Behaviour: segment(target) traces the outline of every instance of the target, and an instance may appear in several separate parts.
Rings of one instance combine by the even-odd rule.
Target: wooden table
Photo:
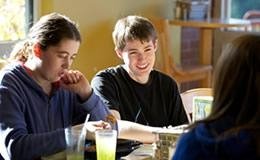
[[[246,20],[236,19],[230,19],[226,20],[216,19],[211,19],[209,20],[171,20],[170,19],[169,24],[184,27],[190,27],[199,28],[200,30],[200,62],[201,64],[212,65],[212,54],[213,36],[213,31],[216,29],[224,28],[237,27],[245,27],[250,25],[250,21]]]

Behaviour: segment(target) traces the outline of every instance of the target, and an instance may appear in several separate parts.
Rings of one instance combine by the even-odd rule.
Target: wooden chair
[[[200,81],[200,87],[211,87],[211,83],[212,67],[211,65],[205,65],[201,64],[194,66],[177,66],[174,62],[170,48],[171,43],[170,40],[169,23],[167,19],[152,19],[152,21],[156,29],[157,29],[159,41],[160,55],[160,62],[156,62],[161,64],[160,65],[160,70],[169,75],[175,79],[179,85],[182,83],[194,81]]]
[[[251,10],[247,11],[243,16],[243,19],[260,19],[260,11],[258,10]]]
[[[192,122],[192,115],[193,109],[192,111],[193,101],[193,97],[196,96],[213,96],[212,89],[213,88],[194,88],[196,89],[191,89],[186,91],[182,93],[181,94],[182,101],[185,109],[185,111],[187,115],[189,122]]]

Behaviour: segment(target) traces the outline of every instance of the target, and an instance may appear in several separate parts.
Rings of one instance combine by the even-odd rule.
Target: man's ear
[[[117,55],[121,60],[122,58],[122,51],[118,49],[115,49],[115,51]]]
[[[158,39],[156,39],[154,43],[154,48],[156,52],[158,48]]]
[[[41,50],[40,45],[41,44],[37,43],[33,45],[33,51],[35,56],[39,58],[40,58],[42,53]]]

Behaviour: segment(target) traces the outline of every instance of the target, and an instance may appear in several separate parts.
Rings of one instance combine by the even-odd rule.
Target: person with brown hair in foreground
[[[181,136],[177,144],[176,151],[172,160],[197,159],[232,159],[255,160],[260,158],[260,76],[260,35],[244,35],[236,39],[226,46],[217,64],[215,71],[215,76],[213,92],[214,92],[214,99],[211,114],[203,120],[198,121],[191,125],[188,132]]]

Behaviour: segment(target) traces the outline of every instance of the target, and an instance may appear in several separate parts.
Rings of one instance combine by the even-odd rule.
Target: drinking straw
[[[87,131],[87,124],[89,120],[90,114],[87,114],[85,121],[83,125],[83,128],[82,128],[80,136],[78,141],[78,145],[76,146],[78,146],[78,150],[80,150],[81,146],[80,142],[84,142],[83,147],[85,144],[85,138]]]

